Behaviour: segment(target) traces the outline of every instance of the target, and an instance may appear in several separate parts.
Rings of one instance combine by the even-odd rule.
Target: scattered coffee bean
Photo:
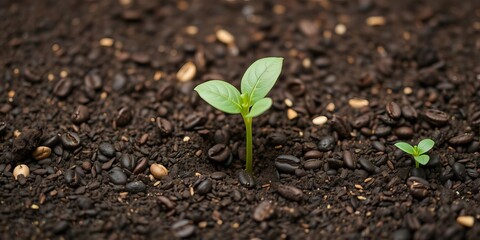
[[[171,229],[175,237],[180,238],[186,238],[192,236],[195,232],[195,226],[191,224],[192,223],[188,220],[183,219],[172,224]]]
[[[83,196],[81,196],[76,199],[76,203],[80,208],[81,209],[89,209],[93,207],[93,202],[90,198]]]
[[[157,163],[155,163],[150,166],[150,172],[156,179],[160,179],[168,175],[168,169],[162,165]]]
[[[168,198],[164,196],[158,196],[157,198],[158,202],[164,206],[168,209],[173,209],[175,207],[175,203],[173,202]]]
[[[397,119],[400,118],[402,113],[401,110],[400,106],[396,103],[394,102],[390,102],[386,104],[386,111],[389,116],[393,119]]]
[[[295,187],[287,185],[279,184],[277,187],[277,191],[280,195],[286,199],[293,201],[299,202],[300,201],[303,199],[303,192],[299,189]]]
[[[459,179],[463,181],[465,180],[466,174],[466,170],[465,165],[461,164],[463,163],[455,162],[457,163],[454,163],[453,167],[452,167],[454,175]]]
[[[298,79],[292,79],[294,80],[289,80],[286,87],[288,92],[290,92],[293,96],[297,97],[302,96],[305,92],[305,86],[302,80]]]
[[[290,155],[280,155],[275,159],[275,163],[274,163],[277,170],[284,173],[288,173],[292,174],[296,171],[295,170],[299,168],[300,163],[300,159],[294,156]]]
[[[84,105],[79,105],[73,113],[71,118],[73,123],[78,124],[80,124],[87,121],[89,118],[89,112],[88,108]]]
[[[255,181],[253,175],[248,172],[244,170],[241,170],[238,175],[238,179],[241,184],[246,187],[249,188],[253,187],[255,185]]]
[[[32,156],[37,160],[41,160],[45,159],[49,157],[52,151],[51,148],[44,146],[39,146],[41,147],[37,147],[32,153]]]
[[[349,151],[344,151],[343,154],[343,158],[345,165],[346,166],[351,169],[355,169],[356,167],[356,162],[352,155],[353,154]]]
[[[395,130],[395,135],[401,139],[411,139],[413,136],[414,132],[412,128],[411,127],[403,126],[405,127],[400,127]]]
[[[450,138],[448,141],[449,144],[454,146],[465,145],[466,145],[472,142],[473,140],[473,135],[471,134],[464,134],[460,135]]]
[[[188,115],[184,120],[184,129],[186,130],[190,130],[196,127],[204,124],[207,119],[206,118],[203,114],[199,114],[193,113],[195,114]]]
[[[208,157],[212,160],[218,163],[224,163],[229,159],[230,155],[230,150],[226,145],[222,144],[216,144],[208,150]]]
[[[434,109],[430,109],[425,112],[425,117],[428,122],[435,126],[442,126],[447,125],[450,118],[450,116],[446,113],[439,110]]]
[[[252,215],[254,220],[260,222],[267,220],[272,216],[275,210],[274,205],[272,202],[268,201],[262,201],[254,210]]]
[[[373,133],[378,137],[384,137],[388,136],[391,132],[391,127],[387,126],[381,126],[383,125],[379,126],[375,129],[374,129]]]
[[[71,169],[69,169],[65,171],[64,176],[65,181],[68,186],[72,187],[76,187],[80,182],[80,177],[77,172]]]
[[[355,117],[351,123],[352,127],[359,129],[363,127],[368,127],[368,126],[370,122],[370,114],[364,114],[360,116],[356,118]]]
[[[223,172],[214,172],[209,176],[213,179],[217,180],[221,180],[227,177],[227,174]]]
[[[141,181],[135,181],[127,184],[125,188],[128,192],[133,193],[137,193],[146,191],[146,185]]]
[[[80,138],[78,134],[73,132],[68,132],[61,135],[60,139],[64,148],[69,150],[73,150],[79,147],[81,142],[80,143]]]
[[[121,127],[125,126],[129,124],[133,117],[133,113],[131,109],[129,107],[125,106],[119,109],[115,118],[115,122],[116,126]]]
[[[323,155],[323,153],[317,150],[311,150],[309,151],[304,154],[304,158],[308,160],[309,159],[321,159]]]
[[[53,94],[61,98],[67,97],[70,93],[72,89],[73,85],[72,80],[68,78],[62,78],[55,84],[53,90]]]
[[[171,122],[166,119],[159,117],[156,118],[156,123],[159,130],[160,131],[160,135],[165,136],[167,136],[172,133],[173,129],[173,124],[172,126]]]
[[[186,82],[190,81],[195,77],[196,73],[196,67],[194,63],[192,62],[187,62],[180,68],[176,75],[177,80],[178,80],[181,82]]]
[[[101,154],[103,154],[105,156],[110,158],[115,156],[116,151],[114,147],[111,143],[106,142],[102,142],[101,144],[100,142],[99,148],[98,148]]]
[[[30,170],[28,166],[24,164],[20,164],[15,167],[13,171],[13,175],[16,181],[17,180],[18,180],[19,175],[23,175],[23,177],[27,178],[30,174]]]
[[[418,114],[414,107],[410,105],[406,105],[402,107],[402,115],[403,115],[405,119],[412,121],[416,120],[418,118]]]
[[[119,91],[123,89],[127,84],[128,80],[127,79],[123,74],[119,73],[116,73],[114,77],[112,83],[112,89],[115,91]]]
[[[326,152],[332,150],[335,146],[336,142],[334,137],[332,136],[324,136],[320,138],[318,145],[318,149],[323,152]]]
[[[359,160],[359,163],[363,169],[364,169],[368,172],[370,173],[374,173],[375,171],[375,165],[369,160],[363,157],[362,156]]]
[[[130,171],[133,171],[136,165],[136,161],[135,157],[129,154],[122,154],[120,158],[120,165],[123,166],[121,167]]]
[[[410,190],[410,194],[415,198],[420,199],[422,199],[428,196],[429,194],[429,190],[428,192],[429,187],[430,187],[428,182],[425,180],[424,179],[412,176],[413,177],[408,178],[407,181],[407,186],[408,184]]]
[[[432,168],[436,168],[440,166],[441,166],[441,161],[440,156],[435,154],[431,154],[430,156],[430,160],[429,161],[425,166],[425,167]]]
[[[204,195],[210,192],[212,188],[212,181],[209,179],[205,179],[199,184],[198,185],[196,189],[196,192],[201,195]]]
[[[221,129],[223,130],[218,129],[220,130],[216,130],[214,136],[214,141],[219,144],[226,144],[228,143],[230,139],[230,135],[228,131]]]
[[[321,161],[317,159],[309,159],[311,160],[307,160],[303,165],[306,170],[311,170],[318,169],[322,167],[322,161]]]
[[[134,174],[138,174],[142,172],[147,168],[148,162],[146,158],[140,158],[140,159],[137,164],[133,171]]]
[[[331,118],[330,123],[332,127],[338,134],[340,138],[344,138],[345,139],[350,138],[350,127],[349,125],[345,123],[343,119],[335,115]]]
[[[102,87],[102,80],[100,76],[96,74],[89,74],[85,76],[84,81],[85,87],[89,89],[100,90]]]
[[[382,142],[378,141],[373,141],[372,143],[372,147],[377,150],[381,152],[385,152],[386,148],[384,144]]]
[[[113,184],[118,185],[122,185],[126,184],[127,180],[127,176],[121,169],[117,168],[113,168],[110,172],[109,174],[110,180]]]

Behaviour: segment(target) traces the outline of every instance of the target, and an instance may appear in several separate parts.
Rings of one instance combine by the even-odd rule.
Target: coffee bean
[[[128,192],[133,193],[137,193],[146,191],[146,185],[141,181],[135,181],[127,184],[125,188]]]
[[[304,154],[304,158],[308,160],[309,159],[321,159],[323,155],[323,153],[317,150],[311,150],[309,151]]]
[[[81,142],[78,134],[73,132],[68,132],[61,135],[60,139],[64,148],[69,150],[73,150],[79,147]]]
[[[73,187],[77,186],[80,182],[80,177],[77,172],[71,169],[69,169],[65,171],[64,176],[65,181],[68,186]]]
[[[226,146],[223,144],[216,144],[208,150],[208,157],[212,160],[218,163],[224,163],[229,159],[230,155],[230,149]]]
[[[468,146],[467,148],[467,152],[470,153],[478,152],[480,149],[480,142],[476,141],[472,141]]]
[[[175,203],[173,202],[168,198],[164,196],[158,196],[157,199],[159,202],[159,204],[162,204],[164,206],[168,209],[173,209],[175,207]]]
[[[206,118],[203,114],[199,114],[195,113],[194,114],[188,115],[184,120],[184,129],[186,130],[190,130],[198,126],[200,126],[204,124],[207,119]]]
[[[171,225],[171,229],[175,237],[180,238],[186,238],[191,236],[194,235],[195,231],[195,226],[191,224],[189,220],[180,220]]]
[[[286,199],[293,201],[299,202],[300,201],[303,199],[303,191],[293,186],[292,186],[280,184],[277,187],[277,191],[280,195]]]
[[[410,105],[406,105],[402,107],[402,115],[403,115],[405,119],[412,121],[416,120],[418,118],[418,114],[414,107]]]
[[[424,166],[430,168],[435,168],[441,166],[441,161],[440,156],[435,154],[431,154],[430,157],[430,161],[429,159],[428,163]]]
[[[397,121],[390,117],[391,116],[385,115],[379,115],[381,116],[376,117],[384,123],[388,125],[397,125]]]
[[[309,159],[311,160],[307,160],[303,165],[306,170],[311,170],[318,169],[322,167],[322,161],[321,161],[317,159]]]
[[[67,97],[70,93],[72,89],[73,84],[70,78],[62,78],[55,84],[53,90],[53,94],[61,98]]]
[[[187,82],[193,80],[197,72],[195,64],[192,62],[187,62],[182,66],[176,74],[176,78],[181,82]]]
[[[363,127],[368,127],[368,126],[370,122],[370,114],[364,114],[360,116],[353,119],[351,122],[352,127],[359,129]]]
[[[37,147],[32,153],[32,156],[37,160],[41,160],[45,159],[49,157],[52,151],[51,148],[44,146],[39,146],[41,147]]]
[[[335,159],[327,159],[328,167],[334,169],[338,169],[344,167],[344,161],[339,160]]]
[[[84,81],[85,86],[87,89],[91,89],[98,90],[102,88],[102,80],[100,76],[97,74],[93,73],[85,76]]]
[[[203,180],[199,185],[198,183],[197,190],[196,188],[198,194],[203,195],[204,195],[210,192],[212,188],[212,181],[209,179],[205,179],[207,180]]]
[[[75,202],[76,202],[77,206],[81,207],[79,208],[82,209],[89,209],[93,207],[93,202],[90,198],[83,196],[81,196],[77,198]]]
[[[129,154],[122,154],[120,158],[120,164],[122,167],[123,168],[128,170],[132,172],[134,169],[136,165],[136,161],[135,157]]]
[[[148,54],[136,52],[131,55],[131,59],[135,62],[139,64],[148,64],[150,61],[151,60],[149,55]]]
[[[53,136],[45,138],[47,139],[45,140],[41,143],[41,145],[46,146],[52,148],[57,145],[60,140],[60,135],[56,134],[53,135]]]
[[[138,174],[143,172],[147,167],[148,163],[147,159],[143,157],[144,158],[140,158],[140,159],[135,167],[133,171],[134,174]]]
[[[110,180],[113,184],[118,185],[122,185],[126,184],[127,180],[127,176],[121,169],[117,168],[114,168],[110,171],[109,176]]]
[[[37,72],[29,68],[25,68],[23,72],[24,75],[26,80],[30,82],[35,83],[39,82],[41,79],[41,75]]]
[[[273,132],[275,133],[271,133],[267,136],[268,142],[269,144],[274,146],[285,145],[287,141],[287,137],[284,133],[280,132]]]
[[[157,92],[156,96],[158,101],[170,100],[174,95],[175,91],[174,85],[169,82],[163,82],[160,86]]]
[[[390,102],[386,104],[386,111],[389,116],[393,119],[398,119],[400,118],[402,113],[401,110],[400,106],[396,103],[394,102]]]
[[[218,129],[220,130],[216,130],[214,136],[214,141],[219,144],[226,144],[228,143],[230,139],[230,135],[228,131],[221,129],[223,130]]]
[[[261,222],[269,219],[273,214],[275,210],[274,204],[271,203],[273,202],[268,201],[264,200],[266,201],[263,201],[256,207],[255,208],[252,216],[255,221]]]
[[[305,86],[302,80],[298,79],[288,80],[286,87],[287,91],[291,93],[293,96],[297,97],[302,96],[305,92]]]
[[[291,155],[280,155],[275,159],[275,163],[274,163],[277,170],[280,172],[293,174],[295,171],[295,170],[299,168],[300,161],[301,160],[296,157]]]
[[[249,188],[253,187],[255,185],[255,181],[253,175],[248,172],[244,170],[241,170],[238,175],[238,179],[241,184],[246,187]]]
[[[100,142],[99,148],[98,148],[101,154],[103,154],[105,156],[110,157],[110,158],[115,156],[116,151],[114,147],[111,143],[106,142],[102,142],[101,144]]]
[[[132,119],[133,115],[133,113],[131,109],[129,107],[125,106],[119,109],[115,118],[115,125],[119,127],[122,127],[128,125]]]
[[[86,160],[87,161],[83,161],[81,166],[82,166],[83,169],[88,171],[89,170],[92,168],[92,163],[90,161]]]
[[[350,126],[345,123],[343,119],[335,115],[331,118],[330,123],[332,127],[338,134],[340,138],[350,138]]]
[[[122,74],[120,73],[116,73],[114,77],[112,83],[112,89],[115,91],[119,91],[123,89],[127,83],[128,82],[126,77]]]
[[[473,135],[471,134],[463,134],[461,135],[460,135],[453,137],[448,140],[448,143],[451,145],[457,146],[462,145],[466,145],[472,142],[473,140]]]
[[[391,127],[387,126],[383,126],[381,125],[379,126],[375,129],[374,129],[373,133],[378,137],[384,137],[388,136],[391,132]]]
[[[168,169],[162,165],[160,164],[155,163],[150,166],[150,172],[156,179],[160,179],[168,175]]]
[[[382,142],[378,141],[373,141],[372,143],[372,147],[377,150],[381,152],[385,152],[386,148],[384,144]]]
[[[403,126],[405,127],[400,127],[395,130],[395,135],[401,139],[410,139],[412,138],[414,133],[412,128],[411,127]]]
[[[73,123],[78,124],[80,124],[87,121],[89,118],[89,111],[87,107],[83,105],[79,105],[73,113],[71,118]]]
[[[217,180],[221,180],[227,177],[226,173],[222,172],[214,172],[209,176],[213,179]]]
[[[463,181],[465,180],[466,170],[465,165],[462,164],[458,162],[454,163],[453,167],[452,167],[454,175],[459,179]]]
[[[447,125],[450,118],[450,116],[446,113],[439,110],[433,109],[429,109],[424,114],[427,121],[428,122],[433,125],[441,127],[442,126]]]
[[[374,173],[375,171],[375,165],[369,160],[365,158],[361,157],[359,160],[359,163],[363,169],[364,169],[368,172],[370,173]]]
[[[318,149],[323,152],[326,152],[332,150],[335,146],[336,142],[334,137],[332,136],[324,136],[320,138],[318,145]]]
[[[160,135],[165,136],[167,136],[171,134],[173,130],[173,126],[169,120],[159,117],[156,118],[156,123],[158,128],[160,132]]]
[[[352,155],[353,154],[349,151],[343,151],[343,159],[346,166],[351,169],[355,169],[356,167],[356,162]]]
[[[420,181],[418,181],[413,179],[411,179],[415,177],[411,177],[406,181],[410,181],[413,183],[410,185],[409,186],[411,196],[418,199],[422,199],[428,196],[429,194],[429,190],[428,192],[429,186],[430,185],[422,183],[426,180]]]

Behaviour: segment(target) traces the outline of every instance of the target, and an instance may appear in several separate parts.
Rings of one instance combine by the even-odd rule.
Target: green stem
[[[415,164],[416,168],[419,168],[419,161],[418,163],[415,159]]]
[[[246,171],[250,173],[252,173],[253,169],[252,164],[253,160],[252,159],[253,152],[252,143],[252,118],[244,118],[244,122],[246,127]]]

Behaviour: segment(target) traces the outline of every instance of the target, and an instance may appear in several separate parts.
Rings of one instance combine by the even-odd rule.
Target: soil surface
[[[0,140],[0,239],[170,239],[174,238],[215,239],[478,239],[480,232],[480,68],[480,0],[451,1],[437,0],[413,1],[362,0],[274,1],[153,1],[143,0],[97,1],[32,1],[1,1],[0,6]],[[192,90],[196,85],[210,79],[224,79],[238,87],[243,73],[254,60],[268,56],[280,56],[285,59],[281,77],[269,95],[275,101],[272,109],[254,120],[254,177],[244,173],[244,127],[241,117],[222,113],[208,105]],[[415,145],[426,137],[435,141],[428,164],[416,169],[414,160],[392,145],[401,139]]]

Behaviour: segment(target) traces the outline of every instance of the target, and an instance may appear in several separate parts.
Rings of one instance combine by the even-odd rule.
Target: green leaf
[[[252,107],[250,111],[245,117],[252,118],[260,115],[266,111],[271,107],[272,103],[272,99],[270,98],[263,98],[255,103]]]
[[[429,161],[430,157],[427,155],[422,155],[418,156],[414,156],[415,161],[416,161],[421,164],[424,165],[426,165]]]
[[[419,153],[420,155],[427,152],[428,151],[433,148],[433,147],[435,143],[433,140],[429,139],[424,139],[420,141],[418,145]]]
[[[264,98],[272,88],[277,80],[280,74],[282,68],[283,58],[277,57],[266,57],[268,58],[263,58],[256,61],[248,68],[242,78],[241,83],[241,92],[247,94],[249,98],[249,103],[251,107],[254,104],[259,100]]]
[[[214,107],[224,112],[234,114],[241,112],[240,99],[240,92],[232,85],[224,81],[218,80],[210,80],[195,87],[194,90],[198,92],[201,98]]]
[[[395,146],[405,152],[413,155],[414,154],[414,150],[413,146],[410,145],[410,144],[403,142],[399,142],[393,145],[395,145]]]

